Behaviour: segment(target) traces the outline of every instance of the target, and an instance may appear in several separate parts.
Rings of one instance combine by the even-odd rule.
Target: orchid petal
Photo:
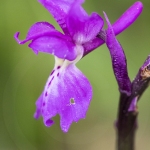
[[[143,9],[143,4],[139,1],[138,1],[134,3],[131,7],[127,9],[119,19],[112,25],[115,35],[118,35],[119,34],[126,29],[138,18],[141,13]],[[105,43],[106,42],[102,39],[96,37],[95,39],[94,39],[90,42],[85,43],[84,45],[84,49],[86,49],[85,53],[84,51],[84,56],[91,52],[91,51]],[[96,40],[96,44],[94,43]]]
[[[52,117],[53,117],[58,114],[60,115],[60,121],[61,129],[65,132],[67,132],[72,122],[76,122],[83,118],[85,118],[87,110],[89,106],[92,96],[92,89],[90,84],[86,77],[82,74],[82,72],[74,65],[76,64],[69,64],[69,65],[65,67],[61,66],[56,67],[52,72],[46,84],[43,95],[43,102],[42,107],[41,107],[41,103],[39,103],[39,107],[37,104],[37,108],[41,108],[42,115],[43,117],[44,124],[49,127],[53,124]]]
[[[88,15],[81,6],[81,4],[80,3],[76,3],[71,9],[67,18],[67,26],[70,34],[76,42],[77,43],[81,44],[86,42],[90,41],[95,38],[102,28],[104,23],[103,19],[96,13],[92,13],[91,16],[88,16]]]
[[[18,31],[15,35],[15,38],[18,42],[19,44],[23,44],[31,40],[33,41],[29,44],[30,49],[31,47],[35,53],[38,54],[39,51],[48,53],[58,56],[56,57],[67,59],[71,61],[75,59],[77,55],[75,50],[74,47],[75,46],[70,37],[64,35],[58,31],[50,24],[46,22],[38,22],[33,25],[32,25],[27,34],[26,39],[21,41],[18,39],[19,33]]]
[[[67,27],[66,26],[66,18],[70,9],[71,9],[72,5],[74,5],[74,4],[79,2],[83,2],[85,0],[38,0],[53,16],[60,26],[64,32],[65,34],[69,34],[68,31]]]
[[[29,30],[27,34],[26,39],[21,41],[21,40],[18,39],[20,33],[18,32],[16,33],[14,37],[15,37],[15,38],[19,44],[23,44],[29,41],[29,40],[33,40],[43,36],[53,36],[69,41],[71,41],[71,38],[62,34],[61,32],[57,31],[54,27],[54,26],[47,22],[38,22],[34,24],[33,24]]]
[[[66,59],[71,61],[75,59],[77,55],[77,50],[76,52],[74,43],[67,41],[66,40],[51,36],[43,36],[41,37],[36,39],[32,41],[29,45],[30,49],[31,47],[35,53],[38,54],[39,50],[41,52],[49,53],[63,59]]]
[[[141,13],[143,9],[143,5],[142,2],[138,1],[134,3],[128,10],[124,12],[120,18],[112,25],[113,27],[113,29],[116,35],[120,34],[120,33],[130,26],[139,16]]]
[[[119,89],[121,93],[126,93],[128,95],[132,94],[131,93],[131,83],[129,78],[128,75],[126,60],[126,58],[123,50],[120,44],[116,38],[112,27],[108,19],[106,14],[104,12],[104,14],[108,27],[106,34],[106,44],[110,52],[111,58],[112,58],[112,62],[114,73],[116,77],[117,82],[118,82]]]
[[[15,37],[15,38],[19,44],[23,44],[30,40],[32,40],[44,35],[48,33],[52,33],[55,32],[55,34],[60,32],[56,31],[58,30],[55,30],[54,26],[47,22],[38,22],[34,24],[30,27],[30,28],[27,34],[26,39],[21,41],[18,39],[19,35],[19,32],[16,33],[14,37]]]

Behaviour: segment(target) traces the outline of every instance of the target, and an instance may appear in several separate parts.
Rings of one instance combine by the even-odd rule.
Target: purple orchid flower
[[[44,123],[47,127],[49,127],[54,124],[53,117],[58,114],[60,115],[60,123],[61,129],[65,132],[67,132],[72,122],[76,122],[83,118],[85,118],[88,107],[92,98],[92,89],[90,84],[87,78],[83,74],[75,65],[80,59],[92,50],[104,43],[105,42],[101,39],[96,38],[96,37],[103,27],[104,21],[97,13],[93,13],[89,16],[81,6],[84,0],[38,0],[51,13],[58,23],[62,29],[64,33],[63,34],[55,29],[54,26],[47,22],[38,22],[33,25],[29,30],[25,40],[20,41],[18,38],[19,36],[19,32],[15,33],[15,38],[19,44],[23,44],[31,40],[29,46],[37,55],[39,51],[42,52],[49,53],[55,56],[55,64],[54,68],[49,77],[45,86],[44,90],[36,102],[36,111],[34,116],[37,120],[42,115]],[[116,34],[118,34],[127,28],[131,24],[135,21],[135,19],[139,16],[141,11],[137,10],[137,7],[141,9],[141,3],[138,3],[138,6],[134,4],[134,7],[129,9],[130,12],[134,11],[136,13],[131,13],[130,19],[126,21],[128,13],[122,16],[119,21],[114,24]],[[126,24],[126,25],[119,23],[123,20]],[[118,30],[116,29],[118,24]]]
[[[81,6],[84,0],[56,1],[54,2],[50,0],[48,1],[43,0],[39,0],[54,16],[64,32],[64,35],[58,31],[50,24],[46,22],[39,22],[33,25],[28,32],[26,39],[22,41],[18,40],[19,33],[16,33],[15,37],[19,44],[23,44],[29,40],[33,41],[29,45],[30,49],[31,47],[37,55],[39,51],[49,53],[55,56],[55,66],[48,79],[43,92],[37,101],[36,104],[37,109],[34,116],[37,120],[41,115],[44,120],[44,124],[49,127],[54,123],[51,118],[58,114],[60,115],[60,121],[61,129],[65,132],[67,132],[72,122],[78,122],[78,119],[85,118],[88,107],[92,98],[92,89],[90,84],[87,78],[83,74],[75,65],[82,57],[84,52],[83,44],[91,41],[99,32],[102,28],[104,23],[102,18],[96,13],[93,13],[89,16]]]

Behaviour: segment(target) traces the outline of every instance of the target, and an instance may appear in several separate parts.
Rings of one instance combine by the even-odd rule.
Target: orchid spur
[[[51,13],[58,23],[62,29],[64,33],[63,34],[55,29],[54,26],[47,22],[38,22],[33,25],[29,30],[25,40],[20,41],[18,38],[19,36],[19,32],[15,33],[15,38],[19,44],[23,44],[30,40],[32,42],[28,45],[37,55],[39,51],[52,54],[55,58],[55,63],[54,68],[51,73],[49,77],[45,86],[44,90],[38,99],[36,103],[37,108],[34,116],[37,120],[41,115],[43,118],[44,124],[49,127],[54,123],[52,119],[55,115],[60,114],[60,123],[61,129],[65,132],[67,132],[72,122],[76,122],[82,118],[85,118],[88,107],[92,98],[92,89],[90,84],[87,78],[83,74],[75,65],[79,60],[89,52],[94,49],[101,45],[104,41],[98,38],[97,36],[103,28],[104,21],[97,13],[93,13],[89,16],[81,6],[84,0],[44,0],[39,0],[40,3]],[[131,23],[137,18],[141,11],[135,11],[133,19],[129,21],[131,25]],[[129,26],[123,24],[121,28],[117,31],[119,35],[119,33],[123,30]],[[126,20],[127,14],[121,18]],[[96,45],[93,40],[97,39]],[[118,26],[121,24],[118,22]],[[136,8],[134,7],[132,11]]]

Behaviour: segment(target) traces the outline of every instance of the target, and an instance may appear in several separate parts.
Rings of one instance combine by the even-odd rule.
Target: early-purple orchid
[[[75,65],[81,58],[92,50],[104,43],[102,39],[96,37],[103,27],[104,21],[97,13],[93,13],[89,16],[82,7],[81,5],[85,0],[39,0],[40,3],[51,13],[58,23],[62,29],[64,33],[63,34],[55,29],[54,26],[47,22],[38,22],[33,25],[29,30],[25,40],[20,41],[18,38],[19,36],[19,32],[15,33],[15,38],[19,44],[23,44],[31,40],[29,46],[37,55],[39,51],[52,54],[55,58],[55,63],[54,68],[51,73],[49,77],[45,86],[44,90],[38,99],[36,103],[36,111],[34,116],[37,120],[41,116],[43,117],[44,123],[48,128],[55,122],[51,119],[58,114],[60,115],[60,123],[61,129],[65,132],[67,132],[72,122],[76,122],[83,118],[85,118],[88,107],[92,98],[92,89],[90,84],[88,80],[79,69]],[[119,34],[121,32],[134,22],[141,12],[136,8],[141,8],[139,2],[133,5],[135,6],[131,9],[128,10],[132,13],[130,15],[130,19],[127,20],[128,13],[126,13],[113,25],[115,34]],[[121,23],[123,20],[124,24]]]
[[[43,92],[37,101],[36,104],[37,109],[34,116],[37,120],[41,114],[44,120],[44,124],[49,127],[54,123],[51,118],[58,114],[60,115],[60,119],[61,129],[65,132],[67,132],[70,126],[73,121],[77,122],[80,118],[85,118],[86,112],[92,98],[92,89],[90,84],[87,78],[83,74],[75,65],[82,57],[84,52],[83,44],[89,42],[94,38],[95,38],[103,26],[103,19],[96,13],[92,13],[90,17],[81,6],[83,0],[57,1],[54,2],[50,0],[39,0],[54,16],[64,32],[63,34],[55,29],[50,23],[44,22],[39,22],[33,25],[28,32],[26,39],[22,41],[19,41],[18,38],[19,33],[16,34],[16,38],[21,45],[30,40],[33,40],[29,45],[37,55],[39,51],[49,53],[55,56],[55,66],[48,79]]]

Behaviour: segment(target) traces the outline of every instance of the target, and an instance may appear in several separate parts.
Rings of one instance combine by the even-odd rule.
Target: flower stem
[[[127,93],[122,93],[120,92],[119,108],[118,113],[118,120],[116,125],[117,127],[117,150],[133,150],[135,149],[134,145],[136,128],[137,128],[137,120],[138,114],[137,103],[140,98],[144,92],[147,88],[150,82],[150,56],[147,57],[147,58],[140,69],[139,70],[136,76],[131,85],[131,94],[129,95],[125,94]]]
[[[127,100],[128,102],[129,97],[124,94],[121,94],[120,99],[119,110],[118,114],[117,131],[117,150],[133,150],[135,149],[134,145],[135,139],[135,133],[137,126],[137,118],[138,112],[136,111],[132,111],[130,112],[125,110],[124,105],[125,107]]]

